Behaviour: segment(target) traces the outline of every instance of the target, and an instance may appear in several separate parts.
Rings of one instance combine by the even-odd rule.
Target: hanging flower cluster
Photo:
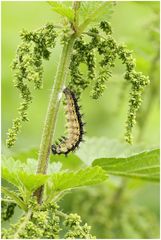
[[[136,114],[140,106],[142,100],[141,99],[145,86],[149,84],[150,82],[148,77],[144,76],[141,72],[137,72],[136,69],[135,60],[132,55],[132,52],[128,50],[126,46],[118,44],[115,40],[112,35],[112,30],[110,24],[104,21],[100,23],[99,28],[94,28],[85,33],[92,38],[87,44],[82,36],[75,42],[73,54],[71,60],[70,69],[71,79],[69,85],[79,96],[83,90],[89,86],[91,86],[91,97],[94,99],[98,99],[103,93],[107,86],[107,81],[112,74],[112,69],[115,65],[115,61],[117,57],[119,58],[126,67],[126,71],[124,77],[131,85],[131,89],[130,94],[128,115],[126,125],[125,139],[128,143],[132,143],[132,130],[135,123],[136,118]],[[86,64],[88,73],[86,78],[83,74],[80,67],[82,63]],[[99,53],[99,62],[96,64],[95,55]]]
[[[14,86],[19,90],[22,101],[18,110],[19,115],[13,122],[12,128],[8,130],[7,146],[9,147],[13,146],[17,138],[17,134],[20,130],[22,122],[28,121],[27,112],[29,106],[32,101],[32,96],[31,91],[29,87],[29,82],[33,83],[35,89],[41,89],[43,84],[42,80],[43,78],[43,64],[42,60],[44,59],[48,60],[50,55],[50,51],[49,50],[55,47],[55,43],[56,33],[53,24],[48,24],[40,29],[36,31],[30,32],[23,30],[21,34],[22,43],[19,46],[17,50],[16,57],[13,62],[12,67],[14,74]]]
[[[91,235],[90,231],[91,229],[91,227],[86,224],[88,223],[85,223],[82,227],[81,223],[82,221],[79,215],[77,214],[69,214],[64,222],[65,226],[67,226],[69,229],[65,235],[65,238],[70,239],[95,239],[95,237]]]
[[[86,224],[82,225],[81,223],[82,221],[79,215],[75,214],[68,214],[70,215],[65,214],[60,211],[58,211],[59,207],[56,203],[52,203],[39,205],[35,201],[31,200],[30,207],[34,210],[31,215],[26,222],[25,216],[21,217],[19,221],[15,224],[12,224],[11,228],[3,230],[2,235],[3,239],[11,239],[15,238],[22,239],[56,239],[60,238],[60,235],[64,234],[64,238],[69,239],[67,238],[73,239],[77,238],[82,239],[91,239],[96,238],[91,235],[90,231],[91,227]],[[60,216],[64,216],[61,221]],[[61,230],[64,232],[61,234]],[[18,228],[20,230],[17,232]]]

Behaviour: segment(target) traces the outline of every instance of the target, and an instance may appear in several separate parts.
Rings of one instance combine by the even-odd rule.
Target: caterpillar
[[[56,143],[51,146],[52,153],[55,154],[62,154],[66,155],[70,152],[75,150],[83,140],[84,128],[85,123],[82,120],[82,116],[84,115],[80,113],[80,107],[78,104],[78,98],[76,98],[76,97],[73,91],[72,92],[69,88],[65,88],[63,91],[63,92],[65,95],[65,100],[66,98],[65,105],[66,111],[65,111],[67,118],[67,136],[62,136]]]

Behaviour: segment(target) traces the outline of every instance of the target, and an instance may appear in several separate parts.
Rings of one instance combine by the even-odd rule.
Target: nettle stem
[[[56,124],[57,115],[61,98],[60,98],[62,91],[62,89],[65,83],[69,69],[70,59],[71,53],[72,51],[75,38],[75,35],[73,34],[68,42],[64,45],[57,70],[57,73],[54,82],[51,94],[47,112],[43,130],[41,142],[39,151],[38,162],[37,173],[46,174],[48,163],[51,146],[52,138],[55,130]],[[42,195],[43,189],[41,186],[35,193],[37,197],[38,202],[41,203],[42,199]]]
[[[55,130],[56,124],[57,115],[59,107],[60,101],[60,96],[62,92],[62,89],[66,80],[67,76],[69,70],[70,58],[72,52],[73,46],[75,39],[81,35],[85,29],[90,23],[94,19],[99,15],[101,10],[105,7],[107,3],[102,3],[100,7],[88,18],[79,26],[78,19],[78,10],[80,6],[80,2],[75,1],[73,5],[74,13],[74,20],[72,24],[71,25],[72,30],[74,31],[73,35],[71,35],[70,39],[64,46],[62,52],[55,79],[49,103],[48,109],[44,126],[43,131],[40,147],[38,159],[38,162],[37,173],[46,174],[47,170],[52,138]],[[38,203],[41,203],[42,201],[43,186],[42,185],[35,193]]]

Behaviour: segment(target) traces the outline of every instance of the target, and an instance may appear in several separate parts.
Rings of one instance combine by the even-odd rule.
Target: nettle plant
[[[16,55],[12,67],[14,71],[14,86],[19,90],[22,101],[18,110],[18,116],[13,122],[12,128],[8,130],[7,145],[10,149],[15,143],[23,122],[28,122],[27,111],[32,101],[32,84],[35,89],[42,89],[43,85],[43,60],[49,60],[50,54],[54,48],[58,40],[62,47],[62,51],[51,93],[47,113],[45,119],[41,142],[38,157],[38,166],[36,160],[28,159],[25,163],[12,158],[4,159],[3,163],[2,174],[3,179],[8,182],[7,187],[2,187],[3,194],[2,205],[2,216],[3,220],[7,220],[13,215],[15,207],[19,207],[22,211],[22,215],[16,224],[10,226],[10,228],[2,231],[2,238],[42,238],[46,239],[65,238],[95,238],[92,234],[90,228],[87,223],[82,223],[81,217],[75,213],[66,214],[59,208],[58,201],[63,197],[65,193],[75,188],[97,184],[107,180],[107,174],[136,176],[135,172],[132,172],[131,166],[131,162],[135,162],[138,156],[126,159],[126,168],[119,168],[120,161],[115,162],[115,170],[112,166],[112,159],[110,159],[110,168],[105,160],[98,159],[93,162],[91,166],[81,168],[74,171],[60,170],[59,163],[49,163],[51,154],[66,155],[77,148],[82,139],[84,133],[84,124],[79,105],[81,93],[88,87],[90,90],[91,99],[98,99],[103,93],[106,87],[108,79],[112,76],[112,69],[115,65],[115,61],[118,57],[126,68],[124,77],[131,86],[129,101],[129,107],[126,125],[125,139],[128,143],[132,143],[132,130],[135,123],[136,115],[141,103],[141,97],[144,90],[145,86],[149,84],[149,78],[136,71],[135,60],[132,55],[125,45],[120,44],[113,38],[111,25],[107,20],[111,14],[114,4],[111,2],[99,2],[91,3],[78,1],[71,3],[65,3],[49,2],[53,10],[64,17],[61,24],[57,25],[50,23],[34,31],[30,31],[23,30],[21,34],[22,43],[18,47]],[[64,95],[66,100],[65,104],[67,119],[67,128],[68,134],[52,145],[52,140],[56,125],[56,121],[61,100]],[[138,155],[143,160],[138,167],[145,167],[149,158],[149,153],[152,156],[158,156],[158,149]],[[154,180],[158,180],[158,175],[146,175],[145,171],[140,177],[145,179],[150,178]],[[81,67],[82,63],[87,66],[87,75],[82,72]],[[129,166],[129,173],[127,170]]]

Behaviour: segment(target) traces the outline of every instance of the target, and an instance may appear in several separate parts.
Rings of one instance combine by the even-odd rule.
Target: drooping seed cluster
[[[95,73],[94,74],[95,64],[94,51],[92,45],[89,44],[84,42],[81,36],[80,38],[75,41],[73,54],[72,54],[70,66],[71,79],[69,83],[69,88],[79,96],[83,90],[87,87],[88,87],[90,80],[92,80],[93,77]],[[85,78],[83,74],[81,72],[79,68],[81,63],[86,64],[88,69],[88,77]]]
[[[126,126],[125,139],[128,143],[132,143],[132,134],[131,134],[134,124],[135,126],[136,120],[136,114],[141,104],[142,100],[142,97],[141,99],[145,86],[147,86],[150,82],[149,77],[144,76],[142,73],[143,72],[136,72],[135,67],[135,59],[133,59],[131,51],[128,50],[126,46],[118,46],[118,55],[122,62],[126,67],[126,71],[124,75],[124,78],[131,84],[131,88],[129,101],[128,118],[127,116]]]
[[[117,45],[115,40],[111,37],[112,31],[110,25],[106,22],[100,22],[100,28],[106,33],[106,37],[104,38],[101,37],[99,29],[95,28],[90,29],[87,34],[90,36],[90,40],[87,44],[82,36],[78,39],[76,41],[74,45],[74,49],[73,54],[71,60],[70,68],[71,72],[71,80],[69,83],[70,88],[75,92],[80,95],[82,91],[90,85],[92,89],[91,90],[91,98],[97,99],[101,96],[103,92],[106,87],[105,83],[111,75],[111,67],[115,66],[114,62],[116,58],[117,54]],[[88,72],[86,78],[81,71],[80,67],[82,63],[86,64]],[[96,62],[96,53],[100,54],[101,59],[97,64]],[[99,66],[98,73],[97,72],[97,65]]]
[[[51,203],[47,205],[45,205],[39,206],[35,203],[31,205],[34,205],[34,210],[30,218],[26,223],[25,225],[24,223],[25,221],[25,215],[21,217],[19,221],[15,224],[11,224],[11,228],[7,229],[4,229],[2,233],[2,238],[5,239],[14,239],[15,234],[21,225],[24,225],[24,226],[20,232],[19,230],[18,236],[15,236],[19,239],[57,239],[59,235],[59,231],[61,230],[59,225],[60,221],[59,216],[57,216],[56,211],[58,207],[55,203]]]
[[[64,225],[68,227],[69,229],[65,235],[65,238],[70,239],[95,239],[95,236],[92,236],[90,232],[91,228],[91,227],[86,224],[88,223],[85,223],[82,227],[81,223],[82,221],[79,215],[77,214],[69,214],[66,218],[65,222],[64,220]]]
[[[76,40],[70,66],[71,81],[69,83],[70,88],[79,95],[80,95],[83,90],[89,86],[91,86],[91,97],[94,99],[98,99],[103,93],[107,85],[106,83],[108,79],[112,76],[111,68],[115,67],[115,61],[117,57],[119,58],[126,67],[126,71],[124,77],[131,85],[131,89],[130,93],[128,114],[126,124],[125,139],[128,143],[132,143],[132,130],[134,126],[136,118],[136,114],[141,104],[142,99],[141,99],[145,86],[149,84],[150,82],[148,77],[144,76],[141,72],[137,72],[136,69],[135,60],[132,55],[132,52],[128,50],[126,46],[118,44],[115,40],[112,35],[112,30],[110,24],[104,21],[100,23],[99,28],[94,28],[88,31],[87,35],[91,37],[91,41],[88,43],[86,43],[82,36]],[[88,71],[88,75],[86,76],[82,73],[80,67],[82,63],[86,64]],[[95,54],[98,53],[101,58],[97,64],[96,61]],[[101,31],[102,32],[106,35],[102,35]],[[88,59],[87,56],[91,56]]]
[[[44,59],[48,60],[50,55],[50,49],[54,48],[55,44],[56,33],[53,24],[47,24],[42,28],[36,31],[30,32],[23,30],[21,34],[22,43],[19,46],[17,50],[16,57],[13,62],[12,67],[14,71],[14,86],[19,90],[22,101],[18,110],[19,115],[13,122],[12,128],[8,130],[7,146],[12,147],[16,141],[17,135],[21,128],[22,122],[28,121],[27,112],[29,106],[32,101],[32,89],[29,88],[29,82],[33,83],[35,89],[41,89],[43,85],[42,79],[43,79],[43,64],[42,60]]]
[[[71,238],[76,239],[76,238],[83,239],[92,239],[96,238],[91,234],[91,227],[86,224],[82,225],[82,221],[79,215],[75,214],[70,214],[68,215],[58,210],[59,206],[55,203],[44,203],[41,205],[39,205],[32,199],[29,207],[32,207],[33,211],[27,222],[25,218],[25,215],[21,217],[19,221],[15,224],[12,224],[9,229],[3,229],[2,234],[2,239],[15,239],[15,237],[18,239],[58,239],[62,238],[67,239]]]
[[[69,152],[73,151],[78,147],[80,143],[83,139],[82,138],[84,133],[84,129],[83,128],[84,124],[82,120],[82,116],[80,113],[80,108],[78,104],[77,99],[75,95],[69,88],[65,88],[63,92],[64,92],[66,100],[66,104],[65,106],[66,110],[67,126],[67,135],[66,137],[62,136],[56,144],[53,144],[51,149],[52,149],[53,154],[63,154],[67,155]]]

